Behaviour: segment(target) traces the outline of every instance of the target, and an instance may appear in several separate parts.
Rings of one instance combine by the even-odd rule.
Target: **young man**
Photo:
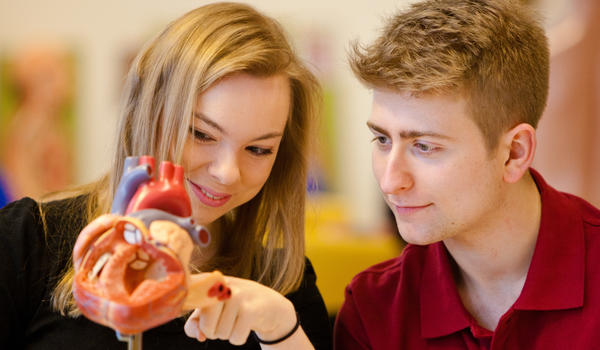
[[[535,128],[545,106],[548,87],[548,47],[544,32],[526,8],[508,0],[429,0],[415,4],[390,19],[381,36],[370,47],[355,46],[350,61],[355,74],[374,91],[372,112],[367,123],[373,134],[373,169],[384,198],[394,213],[399,232],[409,244],[398,258],[378,264],[357,275],[347,287],[345,302],[338,315],[335,328],[336,349],[589,349],[600,347],[600,263],[594,262],[600,254],[600,212],[582,199],[552,189],[531,166],[536,147]]]

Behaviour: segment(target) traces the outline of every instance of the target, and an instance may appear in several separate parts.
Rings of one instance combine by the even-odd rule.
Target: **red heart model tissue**
[[[128,157],[124,165],[123,176],[113,199],[112,214],[117,215],[117,219],[97,219],[81,231],[74,247],[73,255],[75,272],[73,286],[75,300],[83,315],[95,322],[109,327],[123,334],[136,334],[165,323],[181,315],[184,310],[204,307],[230,297],[231,291],[225,284],[223,275],[218,271],[207,274],[191,275],[188,268],[194,244],[206,247],[210,244],[210,235],[207,230],[193,221],[190,200],[185,189],[183,167],[162,161],[158,178],[153,178],[155,162],[153,156]]]

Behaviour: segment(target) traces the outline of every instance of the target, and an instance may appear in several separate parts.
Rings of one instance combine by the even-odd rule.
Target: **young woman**
[[[318,110],[319,88],[314,77],[294,54],[277,23],[246,5],[230,3],[204,5],[173,22],[143,48],[133,63],[126,84],[113,164],[108,174],[65,199],[38,203],[26,198],[10,204],[0,212],[0,303],[0,343],[33,349],[64,348],[92,349],[123,347],[111,329],[95,324],[82,316],[72,296],[73,270],[71,255],[78,232],[109,212],[126,156],[152,155],[158,164],[164,160],[183,165],[194,220],[210,229],[213,241],[208,248],[195,248],[191,264],[195,271],[222,270],[233,293],[231,298],[148,331],[143,334],[143,348],[225,348],[243,344],[246,349],[265,348],[281,349],[330,348],[331,340],[327,313],[316,285],[314,270],[304,256],[304,207],[307,166],[306,158],[312,122]]]

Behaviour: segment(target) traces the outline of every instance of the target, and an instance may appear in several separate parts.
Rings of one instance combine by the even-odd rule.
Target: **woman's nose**
[[[237,157],[234,152],[222,152],[215,157],[209,166],[208,171],[210,175],[220,183],[224,185],[230,185],[240,180],[240,171]]]

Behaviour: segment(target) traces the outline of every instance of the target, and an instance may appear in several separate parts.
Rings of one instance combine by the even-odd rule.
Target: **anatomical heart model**
[[[124,165],[123,175],[113,202],[112,213],[118,216],[114,223],[103,226],[100,219],[93,222],[82,230],[76,242],[73,253],[75,273],[73,292],[77,305],[85,316],[95,322],[112,328],[121,334],[136,334],[165,323],[181,315],[183,311],[207,306],[230,297],[231,291],[225,285],[223,275],[217,271],[207,274],[190,275],[188,267],[194,245],[207,246],[210,242],[210,234],[204,227],[194,224],[190,201],[184,186],[183,167],[162,161],[158,178],[154,179],[154,158],[149,156],[127,158]]]

